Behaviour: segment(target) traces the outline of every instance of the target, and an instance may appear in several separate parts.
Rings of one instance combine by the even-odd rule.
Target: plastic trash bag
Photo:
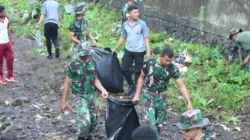
[[[140,126],[139,121],[139,119],[136,111],[134,107],[134,103],[131,101],[122,101],[108,98],[107,103],[106,120],[105,125],[107,137],[107,140],[132,140],[132,134],[135,129]]]
[[[91,50],[91,59],[96,63],[97,69],[97,74],[98,78],[105,89],[109,92],[114,93],[118,93],[123,92],[123,76],[119,62],[119,61],[116,55],[112,55],[111,52],[112,51],[108,49],[92,47]]]

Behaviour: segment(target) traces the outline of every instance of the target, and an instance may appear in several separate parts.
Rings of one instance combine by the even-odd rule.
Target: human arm
[[[66,109],[66,100],[68,93],[71,83],[71,79],[67,76],[64,83],[62,95],[61,106],[61,112],[64,112]]]
[[[250,53],[244,60],[243,64],[247,64],[249,62],[250,58]]]
[[[105,88],[103,87],[97,76],[95,76],[95,80],[94,81],[95,87],[101,91],[102,93],[102,97],[106,99],[110,96],[109,95]]]
[[[45,17],[45,14],[46,16],[47,11],[45,3],[43,3],[42,6],[41,14],[38,24],[36,26],[36,30],[39,30],[41,22],[42,22]]]
[[[76,37],[75,39],[74,32],[70,32],[69,35],[69,39],[75,43],[78,44],[80,43],[80,39],[79,41]]]
[[[123,24],[122,28],[122,32],[118,42],[116,46],[112,51],[112,54],[116,52],[126,39],[127,37],[127,33],[125,29],[125,24]]]
[[[43,14],[41,14],[38,24],[36,25],[36,29],[37,31],[40,27],[41,22],[42,22],[45,17],[45,15]]]
[[[126,38],[122,36],[119,38],[119,39],[118,43],[114,49],[113,48],[112,53],[115,53],[123,43],[124,42]]]
[[[63,28],[62,15],[60,12],[59,15],[60,27]]]
[[[14,45],[14,40],[13,40],[10,28],[10,25],[8,23],[8,34],[11,44]]]
[[[62,16],[60,6],[58,4],[58,12],[59,14],[58,15],[60,23],[60,27],[63,28]]]
[[[142,32],[144,37],[144,41],[146,48],[147,52],[146,53],[146,58],[149,59],[150,59],[151,55],[150,46],[149,39],[148,35],[149,37],[148,30],[147,26],[145,22],[143,22],[142,27]]]
[[[99,47],[102,46],[98,43],[96,41],[92,35],[92,34],[89,30],[88,32],[88,36],[93,43],[93,44],[95,47]]]
[[[136,86],[136,90],[135,97],[131,100],[134,102],[139,101],[140,95],[143,87],[145,74],[144,73],[142,70]]]
[[[151,58],[150,46],[149,39],[148,37],[145,37],[144,40],[146,47],[147,53],[146,54],[146,58],[149,59]]]
[[[187,108],[188,106],[188,110],[192,110],[193,109],[191,100],[190,99],[187,89],[182,79],[180,78],[176,80],[175,81],[179,89],[186,101],[188,105]]]

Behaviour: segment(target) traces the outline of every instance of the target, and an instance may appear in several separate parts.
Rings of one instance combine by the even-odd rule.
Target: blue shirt
[[[147,37],[148,37],[148,32],[146,23],[143,20],[139,19],[135,22],[137,23],[133,26],[130,25],[129,20],[128,20],[125,22],[124,22],[122,30],[122,36],[127,38],[126,46],[126,50],[133,52],[143,52],[147,49],[145,49],[145,45],[144,38]]]
[[[42,11],[40,12],[46,16],[45,24],[49,22],[52,23],[58,24],[59,22],[59,13],[61,13],[60,7],[58,3],[59,2],[57,2],[53,0],[48,0],[44,2],[42,6]]]

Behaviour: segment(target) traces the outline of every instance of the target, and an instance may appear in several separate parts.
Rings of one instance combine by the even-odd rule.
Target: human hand
[[[229,67],[226,67],[224,72],[225,74],[229,72],[229,69],[228,71]]]
[[[189,111],[190,110],[193,110],[192,104],[190,102],[187,107]]]
[[[105,90],[103,91],[102,92],[102,97],[106,99],[109,97],[109,93]]]
[[[117,50],[117,48],[115,48],[112,50],[112,54],[114,54]]]
[[[62,113],[65,112],[65,111],[67,107],[65,102],[62,102],[61,105],[60,109]]]
[[[149,59],[151,58],[151,56],[150,52],[147,52],[146,54],[146,58]]]
[[[132,102],[139,102],[139,97],[135,96],[132,100]]]
[[[101,45],[99,43],[95,42],[92,44],[96,47],[101,47]]]
[[[36,25],[36,30],[39,30],[40,28],[40,26],[38,25]]]
[[[14,41],[11,37],[10,41],[11,45],[14,45]]]
[[[249,62],[250,56],[249,54],[245,59],[244,58],[243,64],[247,64]]]

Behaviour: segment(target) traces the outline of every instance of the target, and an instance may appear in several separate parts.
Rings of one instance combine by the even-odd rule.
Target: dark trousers
[[[44,27],[44,35],[46,39],[46,43],[47,49],[49,55],[52,55],[51,49],[52,43],[51,45],[51,41],[52,39],[54,46],[55,44],[55,48],[59,48],[58,37],[58,24],[52,23],[46,23]]]
[[[125,51],[124,55],[122,59],[122,66],[121,66],[123,74],[129,85],[131,85],[135,83],[136,84],[141,73],[141,71],[143,64],[144,56],[146,53],[147,52],[143,52],[137,53],[139,52],[131,52],[125,49]],[[134,69],[135,77],[135,82],[133,82],[132,78],[132,74],[130,70],[132,67],[133,62],[135,62],[135,71]]]

